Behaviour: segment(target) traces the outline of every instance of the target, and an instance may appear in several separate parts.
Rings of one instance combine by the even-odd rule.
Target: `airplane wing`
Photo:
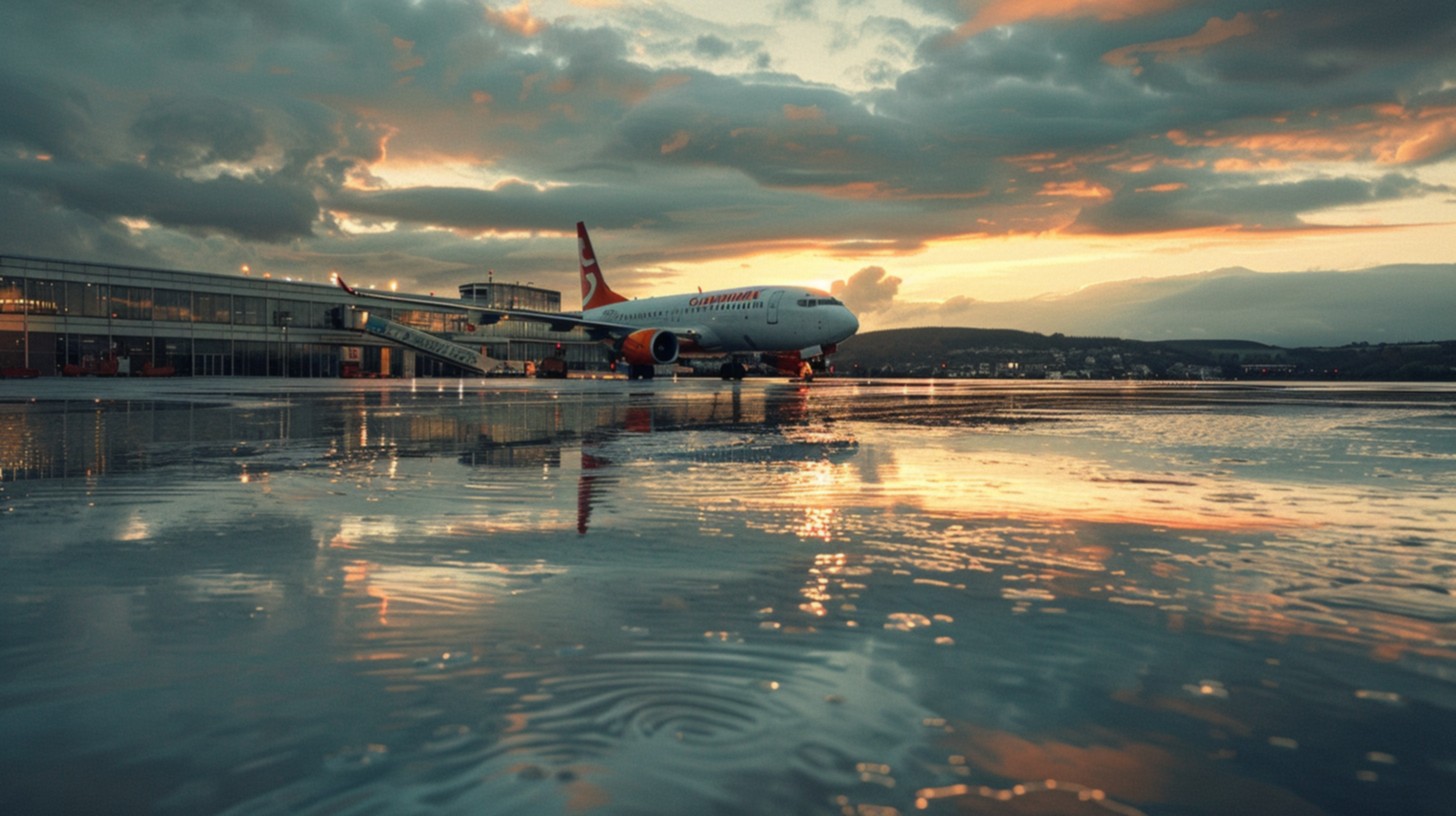
[[[455,311],[480,316],[474,321],[482,325],[492,325],[503,320],[521,320],[548,324],[551,331],[565,332],[577,328],[583,329],[594,339],[619,338],[630,334],[639,327],[585,318],[577,314],[479,306],[462,301],[441,300],[379,292],[371,290],[362,292],[348,285],[341,276],[335,275],[334,280],[341,289],[352,296],[409,304],[439,310]]]

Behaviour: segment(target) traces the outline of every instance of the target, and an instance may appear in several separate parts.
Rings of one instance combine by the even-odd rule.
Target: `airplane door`
[[[767,312],[767,324],[778,324],[778,305],[784,293],[783,289],[772,293],[768,299]]]

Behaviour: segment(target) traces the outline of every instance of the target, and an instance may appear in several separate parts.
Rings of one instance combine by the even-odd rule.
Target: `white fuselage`
[[[702,354],[719,355],[740,352],[778,352],[797,351],[836,344],[853,335],[860,327],[856,317],[844,304],[823,291],[796,286],[754,286],[709,292],[653,297],[621,302],[583,312],[584,318],[645,328],[664,329],[677,334],[683,344],[682,355]]]

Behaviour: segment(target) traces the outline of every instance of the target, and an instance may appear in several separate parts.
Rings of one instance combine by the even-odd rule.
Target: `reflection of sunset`
[[[366,542],[391,542],[396,540],[399,534],[398,519],[391,517],[360,517],[356,516],[337,519],[337,530],[327,538],[329,548],[352,549]]]
[[[1228,494],[1232,489],[1209,477],[1152,478],[1106,470],[1082,459],[1051,455],[1033,455],[1002,451],[949,458],[941,450],[930,460],[916,458],[914,449],[897,448],[896,468],[884,470],[893,476],[874,488],[860,491],[861,496],[884,504],[913,501],[925,512],[961,519],[991,518],[1142,525],[1219,531],[1262,530],[1300,524],[1280,507],[1278,497],[1248,484],[1238,487],[1251,498],[1233,506],[1215,501],[1211,494]]]
[[[1226,772],[1196,756],[1188,756],[1154,743],[1122,740],[1110,735],[1093,735],[1075,742],[1050,739],[1039,742],[1013,733],[962,724],[947,741],[976,770],[1027,783],[1021,795],[1034,786],[1047,801],[1027,801],[1020,812],[1057,815],[1072,803],[1065,794],[1074,790],[1076,800],[1096,802],[1116,813],[1140,813],[1136,806],[1166,806],[1191,812],[1224,813],[1244,812],[1288,816],[1325,812],[1287,790]],[[922,800],[980,793],[973,787],[929,790],[921,791]],[[1047,796],[1060,788],[1064,793],[1054,798]],[[1012,796],[992,796],[1007,801]]]
[[[1283,483],[1241,478],[1237,469],[1206,467],[1194,471],[1162,474],[1127,470],[1083,456],[989,448],[983,443],[968,451],[901,443],[892,434],[876,454],[886,461],[876,468],[874,483],[862,483],[853,467],[823,462],[802,466],[779,496],[760,500],[764,504],[803,502],[825,505],[848,502],[861,506],[885,508],[907,505],[938,516],[967,520],[1005,518],[1052,523],[1131,524],[1180,530],[1253,532],[1300,528],[1384,526],[1402,514],[1421,518],[1425,507],[1405,509],[1414,497],[1406,493],[1345,484],[1307,485],[1293,498]],[[1449,521],[1456,526],[1456,511],[1448,511]]]
[[[378,571],[378,565],[365,561],[355,561],[342,565],[345,587],[354,591],[361,591],[368,597],[378,602],[378,621],[381,626],[388,626],[389,593],[369,579]]]
[[[1436,812],[1441,744],[1452,728],[1449,683],[1456,604],[1446,568],[1456,525],[1447,447],[1449,400],[1376,410],[1359,403],[1369,394],[1286,388],[1295,404],[1272,406],[1269,389],[1037,384],[731,384],[684,381],[623,393],[581,383],[393,386],[194,416],[184,440],[162,409],[80,410],[0,423],[26,436],[4,440],[4,495],[8,552],[6,645],[28,676],[48,676],[86,739],[55,753],[67,762],[109,738],[138,753],[153,749],[112,729],[139,702],[135,733],[162,733],[181,757],[236,746],[216,768],[271,767],[271,756],[326,757],[326,773],[263,781],[236,801],[207,800],[209,812],[312,800],[322,809],[379,809],[436,796],[445,811],[637,808],[646,789],[696,812],[727,802],[743,812],[1078,814],[1193,813]],[[46,745],[46,717],[21,715],[24,745]]]
[[[833,508],[804,508],[804,517],[796,532],[800,538],[814,538],[828,542],[832,536],[833,522],[836,512]]]
[[[764,530],[828,543],[863,541],[872,545],[852,554],[839,553],[833,568],[817,562],[800,589],[799,613],[826,623],[861,595],[842,588],[845,567],[860,571],[859,588],[887,575],[909,575],[917,585],[953,591],[995,592],[1016,613],[1066,614],[1073,604],[1106,603],[1128,610],[1154,610],[1170,631],[1342,643],[1376,661],[1456,658],[1448,645],[1453,604],[1447,591],[1396,586],[1401,577],[1364,586],[1373,576],[1344,566],[1354,545],[1368,558],[1387,551],[1391,573],[1417,581],[1420,544],[1439,530],[1456,530],[1456,512],[1430,492],[1408,490],[1401,482],[1306,479],[1270,471],[1268,460],[1283,456],[1317,473],[1324,454],[1308,465],[1287,451],[1302,442],[1285,436],[1277,415],[1253,413],[1194,415],[1158,412],[1123,417],[1119,429],[1149,443],[1144,448],[1109,442],[1076,427],[1045,426],[1046,432],[973,434],[912,432],[889,426],[856,425],[859,453],[842,461],[805,462],[783,470],[771,487],[740,496],[735,502],[780,520],[761,524]],[[1349,432],[1350,416],[1332,413],[1309,420],[1303,430],[1314,438],[1370,446]],[[1163,458],[1158,449],[1190,444],[1228,451],[1212,462]],[[1412,546],[1389,545],[1389,536],[1406,536]],[[1043,411],[1031,400],[1010,410]],[[889,622],[896,629],[914,629],[902,618]]]
[[[140,512],[134,510],[130,515],[123,529],[118,532],[117,539],[121,541],[144,541],[152,535],[151,525],[143,518]]]

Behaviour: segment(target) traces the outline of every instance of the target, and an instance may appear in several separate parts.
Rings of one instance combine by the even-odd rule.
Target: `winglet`
[[[628,299],[613,291],[606,282],[595,256],[584,222],[577,222],[583,310],[594,309],[625,301]]]
[[[348,294],[357,296],[358,294],[355,289],[354,289],[347,284],[341,276],[336,273],[333,276],[335,281],[340,288]]]

